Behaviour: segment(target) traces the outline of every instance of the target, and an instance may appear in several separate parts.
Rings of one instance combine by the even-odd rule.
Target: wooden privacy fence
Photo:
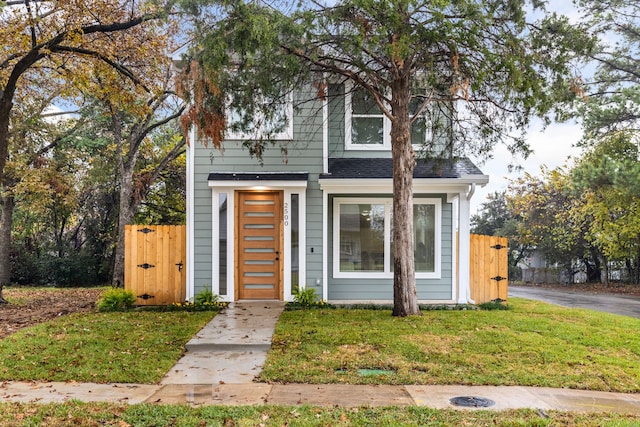
[[[127,225],[125,229],[125,289],[133,291],[137,298],[136,305],[167,305],[185,300],[186,292],[186,226],[182,225],[175,226],[157,225],[153,226]]]
[[[471,234],[470,241],[470,275],[471,297],[476,304],[492,301],[498,299],[507,300],[508,290],[508,259],[507,238],[503,237],[488,236]]]

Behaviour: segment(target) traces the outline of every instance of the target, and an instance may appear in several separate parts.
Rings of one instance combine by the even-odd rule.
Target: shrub
[[[220,301],[220,296],[214,293],[210,290],[204,290],[196,295],[193,302],[187,301],[173,304],[169,306],[160,308],[163,311],[217,311],[228,306],[227,302]]]
[[[315,288],[306,288],[300,289],[296,287],[293,289],[292,293],[294,297],[294,301],[286,304],[286,310],[296,310],[306,308],[335,308],[335,306],[329,304],[323,300],[319,300],[315,293]]]
[[[124,311],[133,308],[136,301],[136,297],[132,291],[119,288],[112,288],[103,293],[102,297],[97,301],[96,306],[99,311],[103,312]]]
[[[501,300],[494,300],[492,301],[491,301],[479,304],[479,308],[482,310],[508,310],[511,308]]]
[[[316,296],[315,292],[316,292],[314,288],[305,288],[301,289],[297,287],[295,287],[292,292],[294,297],[294,303],[304,306],[308,306],[312,305],[316,300]]]
[[[210,290],[204,290],[196,295],[194,299],[195,304],[198,305],[212,304],[218,301],[220,297],[218,296],[220,295],[216,295]]]

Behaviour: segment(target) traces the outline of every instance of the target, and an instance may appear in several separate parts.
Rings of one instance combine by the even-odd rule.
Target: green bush
[[[330,308],[332,309],[336,307],[329,304],[325,301],[321,300],[316,296],[316,292],[314,288],[306,288],[300,289],[297,287],[292,290],[294,301],[292,302],[288,302],[285,307],[288,310],[294,310],[314,308]]]
[[[314,288],[305,288],[301,289],[297,287],[295,287],[292,292],[294,297],[294,303],[298,304],[302,306],[309,306],[313,305],[316,300],[316,292]]]
[[[504,301],[498,300],[493,300],[495,301],[491,301],[479,304],[479,308],[482,310],[509,310],[510,308],[506,303],[505,305]]]
[[[112,288],[103,293],[102,297],[97,301],[96,306],[98,310],[102,312],[125,311],[132,308],[136,302],[136,298],[133,292],[119,288]]]
[[[197,294],[194,299],[195,304],[198,305],[212,304],[218,301],[220,297],[218,296],[220,295],[216,295],[210,290],[204,290]]]
[[[228,306],[227,302],[220,301],[220,296],[214,293],[210,290],[204,290],[197,294],[192,302],[188,301],[176,303],[160,308],[161,311],[217,311]]]

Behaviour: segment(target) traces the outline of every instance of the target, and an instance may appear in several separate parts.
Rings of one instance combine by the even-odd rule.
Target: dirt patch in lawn
[[[5,288],[3,295],[11,304],[0,304],[0,339],[20,329],[34,325],[60,316],[78,312],[84,312],[93,310],[96,301],[104,290],[104,288],[23,288]]]

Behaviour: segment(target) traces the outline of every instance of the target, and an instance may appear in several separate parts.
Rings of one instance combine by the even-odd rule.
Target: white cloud
[[[471,213],[476,213],[481,204],[486,201],[487,194],[506,189],[510,181],[527,172],[533,175],[539,174],[541,166],[544,165],[551,169],[566,165],[571,165],[574,159],[580,155],[581,150],[575,146],[582,136],[582,129],[577,123],[571,123],[553,124],[542,131],[541,125],[538,123],[531,126],[528,135],[528,141],[534,152],[526,160],[515,159],[504,146],[497,147],[494,153],[494,158],[483,164],[477,163],[482,171],[491,177],[488,186],[477,189],[471,201]],[[509,172],[508,164],[516,164],[522,167],[522,171]]]

